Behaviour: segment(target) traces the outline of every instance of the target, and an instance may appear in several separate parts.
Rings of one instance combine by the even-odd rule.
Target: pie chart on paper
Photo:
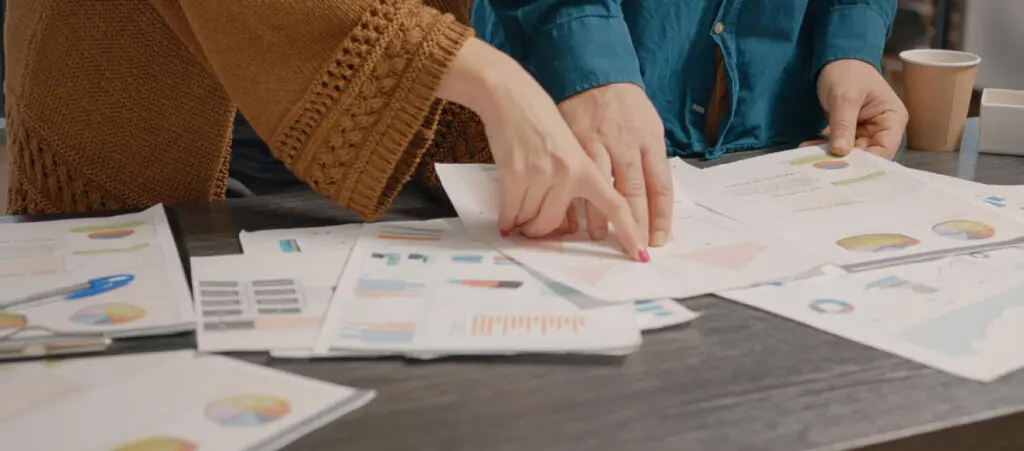
[[[817,169],[828,170],[834,170],[843,169],[849,166],[848,162],[841,160],[824,160],[814,163],[812,166]]]
[[[103,304],[86,307],[75,312],[70,318],[71,321],[79,324],[99,326],[110,325],[118,325],[128,323],[137,320],[146,316],[146,311],[140,307],[130,304],[116,304]]]
[[[117,447],[112,451],[195,451],[199,447],[194,443],[172,437],[162,436],[156,436],[139,440],[123,445]]]
[[[207,405],[205,412],[206,416],[212,421],[223,426],[233,426],[238,427],[257,426],[272,422],[288,414],[291,408],[290,404],[285,400],[271,395],[255,394],[247,394],[221,399]]]
[[[968,241],[977,240],[988,239],[995,236],[995,229],[987,224],[975,221],[967,220],[952,220],[937,224],[931,229],[936,233],[941,236],[952,239]]]
[[[105,240],[125,238],[134,234],[134,230],[130,229],[122,229],[120,230],[105,230],[88,233],[89,239]]]
[[[892,233],[880,233],[878,234],[872,234],[858,235],[844,238],[837,241],[836,244],[845,249],[852,252],[865,253],[876,253],[902,250],[919,244],[919,240],[905,235]]]
[[[27,324],[27,318],[23,315],[0,311],[0,330],[5,329],[16,329],[25,327]]]

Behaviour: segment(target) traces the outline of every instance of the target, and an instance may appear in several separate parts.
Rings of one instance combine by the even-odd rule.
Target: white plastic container
[[[980,111],[980,124],[978,148],[979,153],[1024,156],[1024,91],[997,89],[983,89]]]

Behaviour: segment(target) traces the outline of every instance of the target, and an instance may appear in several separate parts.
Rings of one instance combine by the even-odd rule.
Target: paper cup
[[[904,101],[910,115],[907,133],[908,147],[917,150],[942,151],[955,151],[959,149],[976,76],[981,57],[971,53],[938,49],[916,49],[901,52],[899,56],[903,63],[904,89]]]

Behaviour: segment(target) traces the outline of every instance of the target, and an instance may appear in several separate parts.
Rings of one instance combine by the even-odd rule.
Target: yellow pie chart
[[[867,253],[876,253],[902,250],[917,245],[921,241],[905,235],[893,233],[879,233],[877,234],[867,234],[848,237],[839,240],[835,243],[845,249],[852,252]]]

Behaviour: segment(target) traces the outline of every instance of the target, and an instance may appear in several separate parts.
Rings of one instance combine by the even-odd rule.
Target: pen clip
[[[105,351],[111,343],[111,339],[103,335],[95,334],[65,334],[40,326],[32,326],[19,329],[0,336],[0,361],[36,358],[64,355],[89,353]],[[14,337],[20,334],[32,330],[38,330],[53,334],[48,336],[34,337],[19,339]]]

